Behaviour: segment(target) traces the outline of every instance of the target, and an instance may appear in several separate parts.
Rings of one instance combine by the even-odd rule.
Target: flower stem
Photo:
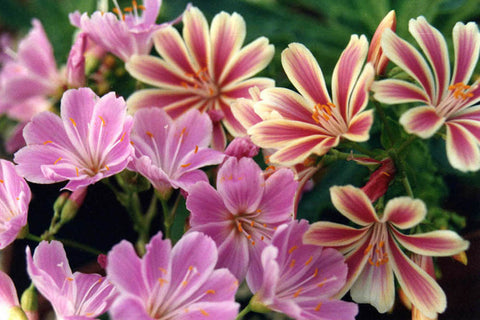
[[[236,320],[240,320],[243,319],[246,314],[248,314],[251,310],[251,305],[249,304],[237,315]]]

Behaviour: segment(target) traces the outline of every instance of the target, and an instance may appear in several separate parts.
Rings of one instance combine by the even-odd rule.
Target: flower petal
[[[215,189],[206,182],[200,182],[190,188],[188,198],[187,196],[186,205],[187,209],[191,212],[190,221],[191,226],[194,228],[199,225],[210,223],[217,223],[223,221],[227,221],[230,215],[230,214],[224,204],[222,199]]]
[[[351,185],[345,186],[334,186],[330,188],[330,193],[332,202],[336,209],[342,213],[346,217],[359,225],[364,226],[375,222],[379,222],[377,215],[369,199],[362,190]]]
[[[480,37],[477,24],[473,22],[471,22],[465,25],[459,21],[454,27],[452,33],[455,56],[454,70],[451,84],[462,83],[466,84],[470,78],[475,68],[475,66],[478,60],[480,48]]]
[[[253,101],[249,99],[240,98],[231,104],[232,113],[239,123],[247,130],[251,127],[257,123],[261,122],[262,120],[257,113],[255,113],[253,106]]]
[[[430,138],[434,134],[438,131],[445,121],[443,117],[438,116],[434,108],[427,106],[421,106],[410,109],[402,114],[399,121],[408,133],[415,134],[420,137],[424,139]]]
[[[384,214],[381,220],[383,222],[389,222],[401,229],[406,229],[411,228],[423,221],[426,215],[427,211],[426,207],[423,201],[418,199],[413,199],[409,197],[398,197],[388,201],[384,210]]]
[[[189,52],[195,63],[195,67],[202,69],[207,67],[210,59],[210,40],[208,30],[208,24],[206,19],[202,12],[197,7],[191,7],[186,10],[183,16],[183,21],[184,25],[183,30],[183,36]]]
[[[313,223],[305,234],[303,238],[304,243],[318,246],[333,247],[346,246],[356,242],[367,235],[369,228],[356,229],[351,227],[340,224],[329,222],[322,221]]]
[[[170,64],[175,65],[179,69],[189,74],[194,74],[199,70],[194,70],[194,69],[190,61],[189,54],[182,38],[178,31],[172,26],[167,26],[169,27],[162,28],[155,32],[152,37],[156,50],[165,61]]]
[[[375,75],[374,68],[372,64],[367,64],[364,68],[358,79],[355,84],[348,102],[348,111],[347,115],[348,117],[348,122],[360,112],[364,110],[368,103],[369,97],[370,88],[374,79]]]
[[[171,275],[171,264],[170,255],[172,246],[170,240],[162,240],[162,233],[160,232],[154,236],[146,246],[146,252],[142,259],[141,268],[142,266],[142,274],[145,281],[145,285],[148,292],[153,292],[154,287],[158,287],[159,279],[163,279],[169,284]],[[156,292],[157,296],[161,296],[168,290],[168,286],[159,286],[162,293]]]
[[[308,99],[313,105],[318,104],[323,104],[325,105],[331,101],[325,83],[322,71],[313,55],[303,44],[297,43],[291,43],[282,53],[282,65],[290,81],[300,93],[300,94]]]
[[[245,277],[250,262],[248,246],[250,245],[247,239],[244,235],[238,234],[237,230],[232,230],[229,235],[222,243],[218,248],[218,259],[217,268],[224,267],[228,268],[231,273],[241,282],[242,282]]]
[[[414,102],[420,102],[429,103],[429,98],[426,94],[424,90],[415,84],[400,80],[394,79],[388,79],[386,80],[377,81],[373,83],[371,88],[374,93],[374,98],[379,101],[383,103],[392,104],[396,104]]]
[[[447,122],[447,134],[446,147],[448,160],[453,167],[463,172],[470,171],[475,171],[480,169],[480,152],[478,143],[473,135],[463,127],[453,122]]]
[[[369,132],[374,120],[373,117],[373,110],[368,110],[355,115],[351,120],[349,124],[348,131],[341,136],[351,141],[360,142],[367,141],[369,138]]]
[[[392,228],[393,234],[400,244],[408,250],[421,255],[430,256],[450,256],[458,253],[467,250],[469,246],[469,242],[464,240],[455,232],[448,230],[439,230],[421,234],[405,235]]]

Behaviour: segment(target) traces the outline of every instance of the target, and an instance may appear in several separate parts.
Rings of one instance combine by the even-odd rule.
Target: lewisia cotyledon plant
[[[368,197],[362,190],[349,185],[340,187],[336,186],[330,189],[333,204],[340,213],[361,227],[360,229],[329,222],[315,222],[304,236],[304,243],[337,248],[345,254],[348,267],[347,281],[342,293],[349,290],[353,300],[359,303],[369,303],[376,307],[379,312],[386,312],[392,308],[395,296],[394,273],[406,297],[425,315],[432,318],[446,309],[446,298],[444,292],[431,276],[406,256],[401,249],[401,246],[414,253],[427,256],[449,256],[466,250],[470,244],[452,231],[442,230],[419,234],[405,235],[397,229],[410,229],[425,219],[426,206],[421,200],[404,197],[394,198],[386,204],[383,215],[379,218]]]
[[[202,114],[197,110],[190,110],[175,120],[171,119],[165,111],[159,108],[145,108],[137,111],[134,115],[134,123],[131,135],[131,140],[135,150],[133,161],[129,164],[129,168],[138,172],[146,177],[159,192],[166,193],[172,188],[180,188],[188,192],[190,186],[199,181],[208,181],[207,175],[200,168],[205,166],[219,164],[225,157],[222,153],[208,148],[212,135],[212,123],[207,114]]]
[[[31,192],[25,180],[17,174],[15,167],[11,162],[1,159],[0,162],[0,249],[3,249],[15,240],[18,234],[27,223],[27,216],[29,203],[31,199]]]
[[[477,63],[480,50],[480,35],[477,25],[472,22],[465,24],[458,22],[453,29],[453,42],[455,54],[453,76],[451,72],[447,44],[441,33],[427,22],[423,16],[409,21],[409,30],[421,48],[430,63],[431,69],[419,52],[411,45],[387,29],[382,38],[382,48],[387,57],[401,68],[419,84],[393,79],[389,79],[376,82],[371,88],[375,93],[374,98],[381,102],[392,104],[412,102],[419,102],[421,105],[408,110],[400,117],[400,122],[408,133],[414,134],[422,138],[431,138],[444,124],[446,128],[446,151],[449,162],[455,168],[462,171],[474,171],[480,169],[480,134],[479,130],[480,124],[480,88],[478,79],[472,85],[467,85]]]
[[[374,69],[371,63],[364,65],[368,49],[368,43],[364,35],[360,37],[353,35],[349,43],[343,52],[333,72],[332,81],[332,100],[326,88],[324,79],[321,69],[312,54],[303,44],[293,43],[282,52],[282,64],[288,77],[300,94],[286,88],[268,88],[262,91],[260,95],[261,100],[254,105],[255,112],[261,116],[264,121],[256,124],[248,130],[253,142],[263,148],[269,148],[278,149],[270,157],[271,162],[286,165],[292,165],[303,162],[311,154],[323,155],[339,143],[341,138],[358,142],[368,140],[370,128],[373,122],[373,115],[372,110],[364,111],[368,101],[368,92],[374,76]]]
[[[199,319],[234,320],[238,313],[239,305],[233,300],[238,287],[238,282],[232,274],[226,269],[214,269],[217,262],[217,249],[213,240],[201,233],[192,232],[183,236],[173,248],[169,240],[162,240],[162,233],[155,235],[146,246],[146,253],[142,258],[138,257],[132,244],[126,241],[119,242],[108,254],[107,277],[115,285],[120,295],[113,304],[110,314],[113,320],[147,320],[160,319],[165,320],[182,319]]]
[[[261,89],[275,85],[272,79],[264,78],[249,78],[265,68],[273,57],[274,49],[265,37],[261,37],[242,48],[246,33],[245,22],[241,16],[235,13],[231,15],[224,12],[215,15],[209,30],[206,18],[198,8],[191,7],[183,14],[183,39],[177,30],[172,27],[163,28],[153,35],[154,46],[161,57],[147,56],[133,56],[125,66],[133,77],[158,88],[136,91],[127,101],[130,108],[136,110],[140,108],[154,106],[164,108],[174,119],[190,108],[195,108],[201,111],[215,111],[215,118],[219,118],[232,135],[237,136],[245,133],[243,127],[237,122],[230,109],[230,105],[236,98],[249,97],[248,89],[255,86]],[[215,121],[213,147],[218,150],[223,150],[226,142],[225,134],[219,121]]]
[[[57,241],[42,241],[37,247],[32,258],[29,246],[26,248],[27,260],[27,271],[34,285],[43,296],[51,303],[58,320],[68,320],[72,319],[85,320],[96,318],[107,311],[116,295],[115,289],[113,285],[103,277],[97,274],[86,274],[78,272],[72,273],[65,251],[61,242]]]
[[[358,312],[358,308],[356,304],[335,299],[335,295],[341,290],[345,283],[347,274],[347,266],[341,253],[334,249],[303,244],[302,238],[309,226],[307,220],[300,220],[279,226],[272,238],[271,244],[264,249],[261,255],[261,267],[248,280],[248,285],[254,294],[252,301],[254,307],[259,304],[275,311],[281,312],[295,319],[324,320],[335,319],[352,320]]]
[[[206,182],[200,182],[191,187],[186,202],[186,206],[191,213],[190,220],[191,230],[202,232],[212,237],[219,249],[219,266],[228,268],[242,282],[250,265],[259,265],[259,260],[262,249],[268,244],[276,227],[292,220],[294,199],[297,183],[291,170],[285,168],[278,170],[266,179],[263,172],[253,159],[244,157],[239,159],[235,157],[229,157],[219,170],[217,177],[216,190]]]
[[[95,183],[103,178],[116,174],[125,168],[133,153],[133,148],[130,143],[130,132],[133,121],[131,117],[126,114],[126,104],[122,97],[116,98],[115,93],[112,92],[100,98],[89,88],[66,90],[61,101],[61,118],[51,112],[43,112],[34,117],[24,130],[24,136],[27,146],[18,151],[15,155],[14,161],[18,164],[17,171],[29,181],[37,183],[52,183],[68,180],[68,184],[63,188],[74,191],[79,188]]]

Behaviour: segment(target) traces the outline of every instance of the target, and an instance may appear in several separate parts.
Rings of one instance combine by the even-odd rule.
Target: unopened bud
[[[87,191],[87,187],[83,187],[76,190],[71,194],[65,202],[62,208],[61,213],[61,221],[66,222],[67,222],[73,219],[81,206],[86,196]]]
[[[25,309],[25,312],[34,311],[34,312],[38,310],[38,294],[35,288],[32,283],[23,293],[21,297],[21,306],[24,311]]]
[[[55,212],[61,212],[62,209],[70,194],[69,192],[62,192],[59,196],[55,201],[53,205],[53,208]]]
[[[28,320],[28,319],[24,311],[18,306],[13,306],[15,307],[10,308],[8,315],[8,320]]]

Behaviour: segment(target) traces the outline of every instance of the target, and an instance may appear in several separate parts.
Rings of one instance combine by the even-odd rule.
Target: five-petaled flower
[[[182,237],[172,249],[170,240],[162,240],[162,233],[155,235],[146,247],[146,253],[142,258],[138,257],[132,244],[126,241],[119,242],[108,254],[107,277],[116,287],[119,292],[119,296],[114,303],[110,312],[112,319],[119,320],[184,319],[202,319],[206,318],[222,320],[234,320],[240,306],[233,300],[238,287],[238,282],[232,274],[225,268],[215,269],[217,258],[217,249],[213,240],[201,233],[192,232]]]
[[[168,27],[157,31],[153,36],[153,42],[160,57],[141,55],[132,57],[125,66],[132,76],[157,88],[136,91],[127,101],[130,108],[134,110],[145,107],[163,107],[174,119],[190,108],[195,108],[201,111],[216,111],[215,118],[222,118],[222,123],[232,135],[237,136],[245,133],[243,128],[234,117],[229,106],[236,98],[249,97],[248,90],[255,85],[261,89],[275,85],[272,79],[264,78],[248,78],[265,68],[272,58],[274,50],[265,37],[261,37],[241,49],[246,33],[245,22],[241,16],[235,13],[231,15],[224,12],[215,15],[209,30],[205,15],[197,8],[191,6],[183,15],[183,40],[176,28]],[[220,123],[216,121],[214,126],[213,147],[218,150],[224,150],[226,137]]]
[[[273,310],[284,313],[295,319],[307,319],[311,320],[318,319],[326,320],[331,319],[340,319],[344,320],[353,319],[358,312],[358,308],[356,304],[335,299],[335,295],[341,290],[346,280],[347,266],[341,253],[334,249],[303,244],[302,238],[309,226],[307,220],[300,220],[279,226],[272,238],[271,244],[264,249],[261,255],[261,266],[248,280],[248,285],[255,295],[252,299],[253,308],[259,304]]]
[[[359,303],[369,303],[376,307],[379,312],[386,312],[393,306],[395,293],[394,274],[408,299],[426,316],[433,317],[438,313],[443,312],[446,307],[446,296],[436,281],[403,253],[400,246],[414,253],[429,256],[448,256],[466,250],[470,244],[452,231],[444,230],[406,236],[396,229],[410,229],[424,220],[426,213],[425,204],[420,200],[407,197],[394,198],[387,203],[382,216],[378,217],[367,195],[360,189],[351,186],[335,187],[330,189],[333,204],[343,215],[363,228],[358,229],[330,222],[315,222],[304,236],[305,243],[337,248],[345,254],[349,270],[346,284],[342,291],[344,293],[349,290],[353,300]]]
[[[16,153],[14,160],[18,165],[16,170],[29,181],[37,183],[52,183],[69,180],[68,184],[64,188],[73,191],[79,188],[95,183],[103,178],[116,174],[125,168],[133,153],[133,148],[130,143],[130,131],[133,122],[131,116],[126,114],[126,104],[123,98],[116,98],[113,92],[100,98],[89,88],[67,90],[64,94],[61,101],[61,118],[48,110],[34,117],[24,130],[24,135],[27,145]]]
[[[460,22],[453,27],[453,40],[455,56],[453,75],[450,77],[450,66],[447,45],[445,40],[441,33],[427,22],[423,16],[409,21],[409,30],[425,54],[432,68],[430,68],[425,60],[414,47],[394,34],[391,30],[386,30],[382,39],[382,47],[384,52],[391,61],[395,63],[416,81],[419,85],[400,80],[392,79],[383,80],[373,84],[372,89],[375,93],[374,98],[381,102],[392,104],[411,102],[419,102],[423,105],[410,109],[401,116],[400,122],[408,133],[412,133],[424,139],[433,136],[445,123],[446,129],[446,150],[449,161],[454,168],[463,171],[474,171],[480,169],[480,135],[479,131],[480,123],[480,108],[477,104],[480,99],[480,89],[478,80],[469,86],[468,83],[478,60],[480,48],[480,36],[477,25],[471,22],[466,25]]]
[[[368,92],[374,76],[374,68],[369,62],[362,70],[368,50],[368,43],[364,35],[360,37],[353,35],[348,45],[342,54],[334,70],[332,80],[332,89],[333,101],[329,96],[321,69],[310,51],[304,45],[297,43],[290,44],[282,53],[282,64],[288,77],[300,94],[286,88],[267,88],[260,93],[261,100],[254,105],[255,111],[265,120],[250,128],[248,132],[252,137],[253,142],[261,147],[278,149],[270,158],[270,162],[291,165],[303,162],[311,154],[323,155],[339,143],[341,138],[359,142],[369,140],[369,130],[373,122],[372,110],[364,111],[368,101]]]

